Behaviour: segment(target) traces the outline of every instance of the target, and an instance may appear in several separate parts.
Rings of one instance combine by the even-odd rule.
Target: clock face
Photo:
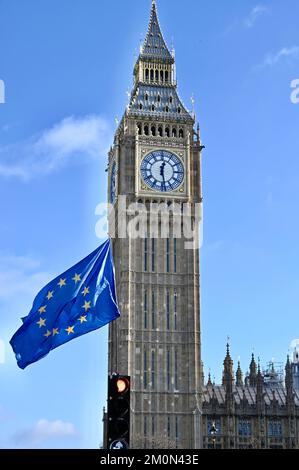
[[[116,192],[116,164],[117,163],[113,162],[110,179],[110,202],[113,204],[115,202]]]
[[[184,180],[184,167],[181,161],[177,156],[170,152],[165,150],[158,150],[149,154],[142,160],[141,167],[141,175],[145,184],[149,187],[160,192],[172,192],[180,187]]]

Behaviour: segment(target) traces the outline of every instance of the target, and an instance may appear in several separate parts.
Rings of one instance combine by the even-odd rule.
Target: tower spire
[[[178,94],[177,87],[175,63],[175,59],[165,41],[162,32],[158,19],[156,1],[152,1],[148,30],[144,41],[140,48],[140,52],[134,68],[134,86],[127,109],[126,115],[131,117],[148,118],[152,119],[154,114],[155,118],[171,119],[175,118],[176,122],[187,122],[193,125],[195,120],[193,115],[191,115],[184,105]],[[181,137],[185,136],[182,128],[179,132]],[[172,133],[166,128],[170,138]],[[163,133],[160,126],[159,134]],[[158,130],[154,130],[156,137]],[[149,133],[153,130],[151,126]],[[145,127],[147,133],[148,126]]]
[[[172,64],[174,61],[173,57],[164,39],[159,22],[157,12],[156,1],[152,0],[152,5],[148,30],[143,46],[141,50],[141,58],[158,59],[170,60]]]

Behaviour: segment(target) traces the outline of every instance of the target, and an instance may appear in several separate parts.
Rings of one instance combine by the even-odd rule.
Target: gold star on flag
[[[41,318],[40,319],[37,323],[39,326],[39,328],[45,327],[46,325],[46,320]]]
[[[54,336],[59,334],[59,329],[57,328],[56,330],[54,327],[53,332],[53,338]]]
[[[49,291],[47,295],[47,297],[46,295],[48,302],[52,297],[53,299],[54,292],[55,291]]]
[[[72,279],[75,283],[76,284],[81,281],[81,275],[79,275],[76,273],[73,279],[72,277]]]
[[[79,320],[81,323],[82,325],[84,322],[88,322],[87,321],[86,317],[87,318],[86,314],[85,316],[81,316],[79,319]]]
[[[46,334],[44,335],[47,339],[48,338],[52,335],[51,331],[48,330]]]
[[[38,311],[41,315],[42,314],[46,312],[46,306],[42,306]]]
[[[63,286],[66,286],[66,279],[60,279],[59,283],[58,284],[61,289]]]
[[[87,302],[86,300],[84,304],[82,307],[85,311],[86,313],[90,308],[91,310],[91,301]]]
[[[88,294],[90,293],[89,288],[90,287],[84,287],[84,289],[82,293],[82,294],[84,297]]]
[[[70,325],[65,331],[69,334],[67,335],[74,334],[74,326],[71,327]]]

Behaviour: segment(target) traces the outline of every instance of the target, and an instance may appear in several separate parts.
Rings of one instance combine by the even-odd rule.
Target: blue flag
[[[18,366],[22,369],[46,356],[50,351],[75,338],[102,327],[114,320],[120,316],[116,296],[114,270],[110,240],[108,240],[95,251],[83,260],[54,280],[41,290],[35,299],[29,315],[23,319],[23,324],[13,337],[10,342],[16,356]]]

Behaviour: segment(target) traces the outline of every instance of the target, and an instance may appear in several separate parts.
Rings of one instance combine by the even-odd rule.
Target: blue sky
[[[0,77],[6,86],[6,104],[0,104],[0,208],[2,216],[0,232],[0,447],[98,447],[101,441],[101,410],[105,403],[107,367],[107,328],[87,335],[60,348],[24,372],[19,370],[7,342],[20,324],[19,318],[28,312],[35,294],[48,280],[62,272],[96,248],[100,242],[95,235],[95,207],[106,199],[106,152],[112,142],[116,116],[121,117],[127,101],[126,92],[132,86],[132,69],[141,38],[147,30],[150,0],[113,1],[87,0],[0,0]],[[231,338],[232,354],[235,361],[240,357],[245,371],[253,348],[264,364],[273,357],[284,362],[291,340],[298,337],[299,248],[298,239],[299,105],[291,102],[291,81],[299,78],[299,43],[298,26],[299,6],[297,0],[226,0],[184,0],[158,0],[158,7],[161,24],[168,43],[175,42],[180,94],[187,107],[191,107],[190,98],[193,92],[205,150],[203,158],[204,208],[204,241],[201,261],[202,283],[202,339],[204,364],[219,380],[227,335]],[[4,342],[5,354],[1,353]]]

